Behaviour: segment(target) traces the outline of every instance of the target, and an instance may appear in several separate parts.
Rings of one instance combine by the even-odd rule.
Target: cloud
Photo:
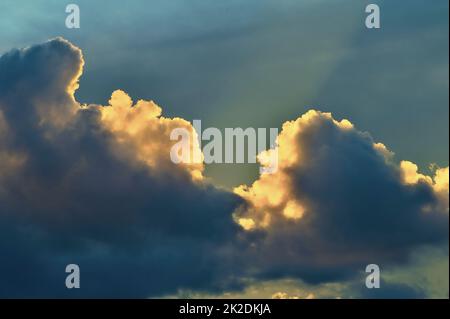
[[[448,168],[438,169],[433,177],[418,173],[417,166],[412,163],[404,161],[399,165],[394,162],[392,153],[383,144],[375,143],[368,133],[360,132],[347,120],[337,121],[330,114],[312,110],[296,120],[284,123],[282,131],[278,138],[279,170],[276,174],[262,176],[250,186],[242,185],[234,190],[247,201],[235,212],[235,218],[249,234],[249,239],[252,243],[251,249],[245,252],[254,263],[253,271],[264,278],[297,277],[309,282],[321,282],[346,278],[371,263],[386,265],[406,261],[411,251],[420,245],[435,245],[448,242]],[[268,150],[260,156],[260,162],[268,164],[276,150]]]
[[[114,91],[108,105],[80,105],[73,97],[83,65],[83,58],[80,50],[65,40],[58,38],[42,44],[4,54],[0,59],[0,223],[2,236],[0,250],[3,257],[0,266],[0,297],[68,297],[73,296],[102,297],[143,297],[174,290],[184,286],[213,289],[220,287],[227,272],[226,263],[228,259],[227,247],[240,228],[232,221],[231,212],[242,200],[236,195],[218,189],[203,180],[201,165],[175,165],[170,160],[170,132],[173,127],[184,127],[193,130],[188,121],[161,117],[161,108],[151,101],[138,101],[135,105],[124,91]],[[69,263],[78,263],[84,276],[81,291],[69,291],[64,287],[65,267]]]
[[[81,104],[73,98],[84,63],[81,51],[66,40],[59,38],[24,49],[10,51],[0,57],[0,255],[0,297],[149,297],[175,294],[184,290],[218,294],[242,289],[247,281],[297,278],[309,284],[352,280],[368,263],[395,264],[406,262],[411,251],[421,245],[440,245],[448,240],[448,168],[437,168],[434,176],[426,176],[411,162],[394,163],[394,154],[367,134],[359,131],[347,120],[337,121],[328,113],[311,111],[294,121],[285,123],[278,139],[279,171],[273,175],[263,175],[250,186],[243,185],[233,192],[217,188],[204,177],[202,164],[175,165],[170,159],[170,130],[182,127],[195,134],[191,124],[182,118],[164,118],[162,108],[152,101],[141,100],[134,102],[126,92],[119,90],[113,92],[107,105]],[[81,268],[81,290],[68,290],[64,287],[65,265],[76,262]],[[275,150],[268,150],[258,156],[262,165],[270,165]],[[191,150],[200,151],[194,142]]]
[[[381,281],[379,289],[375,289],[359,288],[362,286],[359,285],[355,288],[356,294],[355,298],[362,299],[422,299],[426,298],[426,294],[421,289],[409,286],[410,285],[395,283],[388,283]]]

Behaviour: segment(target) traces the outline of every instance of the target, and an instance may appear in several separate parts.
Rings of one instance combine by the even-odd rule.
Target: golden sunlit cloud
[[[129,160],[136,158],[154,169],[174,169],[174,164],[171,162],[169,154],[172,147],[175,142],[171,142],[170,138],[170,134],[174,129],[181,128],[186,129],[193,137],[193,143],[189,143],[191,150],[191,155],[195,152],[201,152],[195,133],[195,131],[190,122],[180,118],[173,119],[162,117],[162,109],[152,101],[140,100],[134,105],[128,94],[121,90],[116,90],[112,95],[108,106],[100,106],[96,107],[101,113],[101,122],[103,126],[115,136],[118,143],[115,147],[118,156],[129,155]],[[182,168],[186,169],[191,175],[194,180],[201,180],[203,177],[203,164],[192,161],[189,163],[183,163],[179,164],[177,169]]]
[[[276,150],[269,150],[262,153],[258,158],[263,166],[271,156],[270,152],[278,152],[279,165],[279,171],[269,175],[263,175],[250,186],[244,185],[235,188],[234,192],[245,199],[247,204],[236,211],[235,220],[246,230],[253,230],[259,228],[267,228],[268,224],[281,217],[293,220],[301,220],[308,211],[307,206],[315,203],[302,203],[301,188],[297,190],[292,176],[296,169],[302,168],[315,163],[308,163],[312,157],[310,153],[313,147],[323,148],[323,151],[327,151],[327,146],[318,144],[321,138],[326,140],[328,132],[334,130],[343,135],[352,134],[359,136],[363,140],[367,138],[364,133],[357,131],[352,123],[346,119],[339,121],[335,120],[330,113],[323,113],[312,109],[294,121],[290,121],[283,124],[283,129],[278,137]],[[448,211],[448,168],[437,169],[434,177],[419,174],[417,165],[408,161],[401,161],[398,167],[403,182],[407,185],[414,185],[421,181],[430,185]],[[384,144],[377,142],[371,142],[372,154],[380,154],[389,166],[395,167],[393,160],[394,154]],[[325,179],[316,183],[328,183]]]

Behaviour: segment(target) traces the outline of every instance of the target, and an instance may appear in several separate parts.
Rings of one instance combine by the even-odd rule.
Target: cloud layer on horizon
[[[391,152],[345,120],[338,122],[330,114],[311,111],[294,121],[285,123],[278,139],[279,171],[272,175],[264,175],[251,186],[241,186],[233,192],[218,189],[203,177],[203,165],[175,165],[170,160],[170,130],[181,126],[193,132],[191,124],[182,118],[163,118],[161,108],[151,101],[133,102],[125,92],[118,90],[113,93],[108,105],[81,105],[73,98],[84,64],[81,51],[65,40],[58,38],[26,49],[10,51],[0,57],[0,235],[0,255],[0,297],[146,297],[174,293],[181,289],[220,291],[241,287],[243,278],[276,279],[290,276],[312,283],[349,279],[368,263],[404,263],[413,249],[423,245],[441,245],[448,241],[448,169],[438,169],[433,177],[420,174],[412,162],[395,163]],[[82,273],[82,289],[69,291],[64,286],[65,264],[79,263]],[[269,151],[259,156],[263,165],[271,156]]]

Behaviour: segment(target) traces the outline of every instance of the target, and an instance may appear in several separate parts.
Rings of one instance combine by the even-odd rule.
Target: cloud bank
[[[344,280],[355,276],[368,263],[391,264],[406,262],[413,248],[425,245],[441,245],[448,241],[448,168],[436,169],[433,177],[421,174],[413,163],[406,161],[396,164],[392,153],[383,144],[375,143],[367,133],[359,132],[348,120],[336,121],[330,114],[311,111],[294,121],[285,123],[278,139],[279,171],[275,174],[262,176],[250,186],[240,186],[233,192],[219,189],[204,178],[202,164],[174,165],[170,159],[170,130],[181,127],[195,133],[190,123],[184,119],[163,117],[161,108],[152,101],[134,101],[122,90],[114,91],[107,105],[81,105],[73,98],[84,66],[82,52],[66,40],[59,38],[24,49],[10,51],[0,57],[0,237],[0,297],[148,297],[174,293],[183,289],[220,292],[240,288],[245,278],[261,279],[298,278],[310,283]],[[65,266],[70,263],[81,265],[81,290],[67,290],[64,285]],[[262,165],[270,165],[273,149],[258,156]]]
[[[319,282],[352,275],[356,271],[371,263],[382,265],[406,260],[411,250],[421,245],[433,245],[448,241],[448,168],[437,169],[434,178],[417,173],[417,166],[410,162],[403,161],[399,166],[393,160],[393,154],[382,143],[375,143],[368,133],[360,132],[348,120],[336,121],[331,114],[312,110],[294,121],[286,122],[278,138],[279,170],[276,174],[262,176],[250,186],[242,185],[234,191],[246,200],[234,217],[242,226],[257,236],[257,240],[248,252],[259,266],[258,273],[271,277],[298,276],[306,281]],[[260,155],[261,164],[270,162],[272,149]]]
[[[160,108],[152,101],[139,101],[134,105],[126,93],[119,91],[114,92],[107,106],[93,105],[80,105],[73,97],[83,65],[82,51],[60,38],[22,50],[14,50],[0,57],[0,226],[1,230],[0,297],[78,296],[97,297],[109,296],[144,297],[175,290],[183,286],[213,289],[229,284],[222,279],[226,277],[227,245],[240,229],[230,217],[233,210],[241,200],[237,195],[219,190],[202,180],[202,167],[198,165],[174,165],[170,160],[170,130],[176,127],[192,128],[186,120],[162,118]],[[78,291],[68,291],[64,285],[64,264],[78,263],[83,272],[83,287]]]

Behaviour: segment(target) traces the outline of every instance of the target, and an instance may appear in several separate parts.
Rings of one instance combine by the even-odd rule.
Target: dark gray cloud
[[[82,108],[71,96],[83,64],[81,51],[63,39],[57,39],[23,50],[14,50],[0,57],[0,129],[5,132],[0,139],[0,226],[1,230],[0,297],[143,297],[175,291],[179,287],[214,289],[230,283],[221,281],[226,277],[227,245],[239,230],[231,218],[232,211],[240,201],[238,196],[217,189],[203,182],[195,182],[187,169],[174,166],[168,168],[150,167],[141,161],[127,161],[118,155],[116,137],[101,124],[101,113],[98,107]],[[69,262],[79,264],[82,271],[82,290],[69,292],[64,285],[65,267]],[[147,142],[157,144],[163,136],[155,136]]]
[[[390,264],[407,262],[410,250],[422,245],[439,245],[448,240],[448,171],[430,178],[396,165],[386,147],[374,143],[370,136],[357,130],[347,121],[337,122],[328,114],[312,111],[295,121],[286,123],[279,139],[280,160],[278,173],[261,177],[255,184],[234,193],[219,189],[198,178],[204,168],[175,165],[169,161],[169,130],[176,126],[191,127],[187,121],[160,117],[160,108],[150,101],[140,101],[133,106],[130,98],[123,91],[115,91],[108,106],[91,105],[81,106],[73,97],[83,65],[81,50],[59,38],[21,50],[15,50],[0,56],[0,255],[0,297],[145,297],[176,293],[180,289],[214,292],[241,288],[241,279],[297,277],[308,283],[352,280],[368,263]],[[65,266],[71,262],[81,266],[81,290],[67,290],[64,285]],[[245,231],[234,222],[233,213],[236,220],[248,227],[253,220],[253,231]],[[401,295],[403,290],[397,287],[391,295]]]
[[[383,265],[406,262],[412,250],[421,245],[445,244],[448,240],[448,207],[445,203],[448,196],[448,170],[443,169],[438,172],[446,172],[446,182],[442,183],[437,174],[434,179],[406,169],[405,163],[399,166],[384,145],[375,143],[368,133],[359,132],[349,121],[336,122],[330,114],[310,111],[295,121],[285,123],[279,138],[279,169],[276,174],[263,176],[250,187],[241,187],[237,192],[248,200],[238,217],[244,226],[253,224],[254,247],[247,252],[260,268],[264,278],[278,278],[294,276],[313,283],[345,279],[372,263]],[[443,196],[441,184],[446,184]],[[267,199],[267,194],[271,194],[272,198]]]

